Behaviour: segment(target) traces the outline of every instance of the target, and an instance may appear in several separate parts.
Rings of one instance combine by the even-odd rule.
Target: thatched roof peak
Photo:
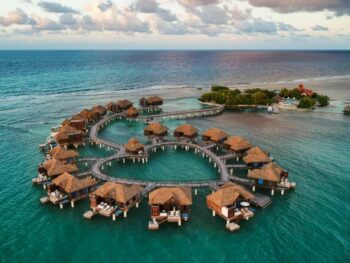
[[[251,148],[252,146],[249,141],[242,137],[238,136],[231,136],[223,142],[225,143],[224,144],[228,146],[229,146],[230,149],[234,151],[238,151],[247,150]]]
[[[227,134],[225,132],[218,128],[211,128],[209,129],[203,133],[203,136],[207,137],[211,140],[215,142],[217,142],[227,138]]]
[[[50,156],[53,158],[60,160],[65,160],[69,158],[74,158],[78,156],[79,156],[78,152],[77,152],[73,150],[68,150],[61,146],[55,146],[50,152]]]
[[[275,163],[272,162],[265,165],[260,169],[255,169],[248,173],[248,177],[250,178],[267,180],[268,181],[279,182],[280,180],[281,174],[282,174],[284,170]]]
[[[125,150],[131,152],[133,152],[143,150],[144,146],[145,145],[141,144],[137,138],[134,137],[130,139],[127,144],[124,145]]]
[[[196,135],[198,130],[196,128],[189,124],[183,124],[179,126],[175,129],[175,132],[183,134],[183,136],[191,137],[195,135],[195,133]]]
[[[143,188],[141,186],[137,185],[132,185],[130,186],[113,182],[106,182],[96,190],[93,194],[102,198],[108,198],[116,200],[118,202],[125,203],[130,200],[135,196],[140,194]]]
[[[147,127],[146,126],[144,130],[152,133],[155,135],[159,135],[162,134],[167,133],[168,129],[167,127],[158,122],[154,122],[150,123]]]
[[[78,169],[76,165],[74,164],[67,164],[57,159],[53,158],[49,160],[45,162],[44,162],[43,166],[47,172],[47,175],[50,177],[56,176],[64,173],[67,172],[71,173],[74,172],[78,171]]]
[[[56,178],[51,182],[57,186],[58,186],[63,189],[66,193],[70,193],[75,192],[92,186],[96,184],[97,184],[97,182],[89,177],[83,178],[84,179],[79,179],[66,172]]]
[[[171,200],[175,200],[177,202],[181,205],[191,205],[192,203],[192,193],[191,188],[187,187],[164,187],[156,189],[149,194],[149,204],[155,204],[162,205],[166,203]]]
[[[220,207],[231,205],[241,196],[245,199],[247,200],[251,200],[255,198],[255,196],[251,193],[242,187],[236,184],[230,182],[225,184],[215,192],[207,196],[207,200],[209,200],[215,204]]]
[[[258,147],[254,147],[247,151],[247,155],[243,157],[244,162],[248,164],[253,163],[268,163],[272,161],[268,155],[268,154],[263,151]]]

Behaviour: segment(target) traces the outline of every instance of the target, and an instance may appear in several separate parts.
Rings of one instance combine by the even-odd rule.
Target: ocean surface
[[[0,51],[0,262],[108,262],[112,261],[145,262],[177,262],[181,261],[200,262],[350,262],[350,117],[341,114],[345,103],[350,100],[350,52],[341,51],[278,52],[252,51]],[[88,221],[81,216],[88,208],[88,200],[78,203],[74,209],[67,206],[62,210],[52,205],[41,205],[38,199],[46,194],[41,187],[31,185],[31,179],[36,176],[37,165],[43,158],[37,146],[48,137],[50,128],[83,108],[127,97],[135,102],[143,95],[160,94],[165,98],[164,111],[202,107],[194,97],[212,84],[222,84],[237,87],[295,85],[301,81],[310,82],[332,98],[336,97],[329,107],[308,111],[282,111],[278,114],[270,115],[263,111],[225,112],[220,116],[186,121],[202,131],[213,126],[221,128],[230,134],[243,136],[272,154],[279,165],[289,171],[291,180],[297,183],[297,190],[288,192],[283,196],[276,194],[270,207],[258,211],[253,219],[241,223],[241,229],[235,233],[226,232],[224,220],[212,216],[205,204],[205,197],[210,191],[202,189],[193,198],[192,220],[180,227],[173,224],[161,225],[160,231],[150,232],[147,228],[150,212],[146,199],[138,209],[131,209],[127,219],[112,220],[98,216]],[[215,169],[202,159],[187,152],[167,150],[153,154],[147,166],[127,164],[107,169],[110,175],[143,179],[180,181],[214,179],[218,177]],[[132,135],[144,140],[142,133],[143,124],[115,122],[101,132],[101,137],[124,144]],[[88,147],[79,150],[81,156],[105,156],[111,153],[105,149]],[[172,130],[183,121],[168,121],[164,123]]]

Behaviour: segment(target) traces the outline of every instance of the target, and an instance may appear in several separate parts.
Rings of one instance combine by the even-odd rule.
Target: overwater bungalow
[[[198,130],[194,127],[192,125],[186,124],[184,124],[177,127],[174,132],[174,136],[177,140],[181,140],[185,138],[190,140],[195,139],[198,134]]]
[[[148,137],[156,137],[160,138],[166,136],[168,133],[168,128],[160,123],[158,122],[153,122],[146,127],[145,127],[144,131],[144,135]]]
[[[45,161],[43,164],[39,165],[38,172],[41,174],[49,177],[52,178],[64,173],[64,172],[73,173],[79,170],[75,163],[67,163],[64,161],[53,158],[52,159]]]
[[[145,107],[158,106],[163,104],[163,99],[161,97],[157,96],[152,96],[148,98],[146,98],[142,97],[139,102],[142,107]]]
[[[78,152],[77,152],[73,150],[68,150],[65,148],[61,146],[56,146],[49,153],[51,158],[58,160],[63,161],[66,163],[75,163],[76,158],[79,156]]]
[[[128,143],[124,145],[125,151],[125,152],[129,154],[134,155],[142,154],[144,151],[144,145],[140,143],[138,139],[136,138],[131,138],[128,142]]]
[[[116,108],[117,106],[118,110],[123,111],[128,109],[133,106],[133,103],[128,100],[120,100],[116,103]]]
[[[225,140],[223,144],[223,148],[234,153],[238,155],[242,155],[243,154],[252,147],[252,146],[248,140],[239,136],[231,136],[226,140]]]
[[[67,119],[65,120],[61,123],[61,127],[66,126],[70,126],[78,130],[85,132],[86,130],[85,120],[80,119],[72,120]]]
[[[55,178],[52,182],[48,187],[48,193],[49,201],[54,204],[59,204],[62,209],[64,204],[70,202],[73,208],[75,202],[84,198],[88,196],[90,192],[95,190],[95,187],[97,183],[94,179],[88,177],[81,179],[79,179],[66,172]]]
[[[93,106],[90,111],[92,111],[90,112],[94,115],[97,114],[98,118],[102,118],[107,112],[107,108],[101,105],[95,105],[97,106]]]
[[[272,161],[268,154],[260,149],[259,147],[254,147],[247,151],[247,152],[246,156],[243,157],[243,161],[248,165],[248,167],[253,169],[255,168],[259,168],[268,163],[272,162]]]
[[[113,102],[109,102],[106,106],[108,110],[109,111],[113,113],[114,113],[118,112],[118,108],[117,104]]]
[[[220,129],[218,128],[210,128],[202,134],[202,140],[206,142],[222,143],[223,142],[228,138],[227,134]]]
[[[192,195],[191,188],[187,187],[163,187],[157,189],[153,191],[149,194],[149,204],[151,207],[151,215],[152,221],[149,222],[149,229],[158,229],[160,224],[164,222],[176,222],[180,227],[182,223],[182,220],[186,221],[189,219],[190,207],[192,204]]]
[[[126,112],[127,119],[128,118],[136,118],[138,115],[139,114],[137,109],[134,107],[130,107]]]
[[[259,169],[255,169],[248,172],[248,177],[252,179],[253,187],[252,185],[252,190],[255,191],[256,187],[261,188],[267,189],[271,190],[271,195],[275,194],[274,193],[275,189],[280,188],[281,190],[281,194],[284,194],[284,190],[287,190],[295,187],[295,183],[289,182],[288,179],[288,172],[284,170],[275,163],[271,162]]]
[[[98,213],[101,215],[108,217],[113,217],[113,221],[120,214],[124,213],[124,217],[126,217],[128,210],[134,206],[138,207],[141,200],[141,192],[143,188],[138,185],[126,185],[113,182],[106,182],[96,190],[90,194],[90,206],[94,213]]]
[[[71,120],[82,120],[87,124],[92,122],[95,121],[96,116],[93,116],[93,115],[90,110],[86,109],[83,109],[83,110],[79,112],[79,113],[72,116]]]
[[[66,147],[71,145],[76,146],[83,144],[84,144],[84,136],[86,134],[82,131],[75,128],[71,126],[62,126],[59,130],[57,134],[55,135],[55,139],[58,144]]]
[[[226,183],[216,191],[206,197],[206,201],[208,208],[212,210],[213,216],[218,215],[223,218],[226,222],[227,227],[231,230],[238,230],[239,226],[235,224],[231,224],[231,222],[237,223],[243,219],[247,220],[255,214],[249,209],[250,203],[255,197],[254,195],[242,187],[236,184],[230,182]]]

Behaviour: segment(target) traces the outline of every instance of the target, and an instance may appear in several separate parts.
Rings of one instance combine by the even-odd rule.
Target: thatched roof
[[[68,139],[70,135],[76,135],[81,134],[79,135],[84,135],[84,132],[81,131],[71,126],[65,125],[60,128],[58,132],[55,136],[55,139],[58,140]]]
[[[149,194],[149,204],[157,204],[162,205],[166,203],[171,200],[173,200],[177,202],[181,205],[191,205],[192,203],[192,195],[191,188],[187,187],[164,187],[156,189]]]
[[[220,129],[218,128],[211,128],[209,129],[203,133],[203,136],[207,137],[212,141],[217,142],[223,140],[227,138],[227,134]]]
[[[74,164],[66,164],[63,162],[57,159],[51,158],[53,159],[47,160],[49,161],[44,162],[43,166],[47,172],[47,175],[51,177],[54,176],[56,176],[62,174],[66,172],[70,173],[78,171],[78,169],[76,165]]]
[[[175,129],[174,134],[176,133],[180,133],[184,135],[182,136],[190,137],[194,137],[192,136],[196,135],[198,130],[191,125],[187,124],[184,124],[179,126]]]
[[[143,189],[141,186],[137,185],[132,185],[130,186],[113,182],[106,182],[96,190],[93,194],[102,198],[109,198],[117,201],[118,202],[125,203],[130,200],[137,195],[139,195],[142,189]]]
[[[140,143],[138,139],[134,137],[130,139],[127,144],[124,145],[125,150],[129,152],[133,152],[142,150],[144,149],[144,145]]]
[[[272,161],[268,155],[258,147],[254,147],[247,151],[247,155],[243,157],[244,162],[248,164],[253,163],[267,163]]]
[[[230,150],[236,151],[236,152],[250,149],[252,146],[249,142],[249,141],[244,138],[243,138],[239,136],[230,136],[226,141],[225,139],[224,144],[228,146]]]
[[[128,100],[119,100],[116,104],[117,107],[122,108],[130,107],[134,104]]]
[[[159,96],[152,96],[148,98],[145,100],[149,103],[158,103],[163,102],[163,99]]]
[[[100,115],[104,115],[107,111],[107,108],[101,105],[96,105],[92,107],[90,111],[94,113],[96,113]]]
[[[219,190],[207,196],[207,200],[209,200],[213,203],[220,207],[231,205],[237,200],[239,196],[241,196],[245,199],[247,200],[251,200],[255,198],[255,196],[251,193],[242,187],[236,184],[230,182],[225,184],[219,189]]]
[[[154,122],[150,124],[146,127],[145,127],[144,131],[150,132],[155,135],[164,135],[162,134],[167,133],[168,129],[167,127],[158,122]]]
[[[60,146],[55,146],[50,152],[50,156],[53,158],[60,160],[65,160],[69,158],[74,158],[78,156],[79,156],[78,152],[77,152],[73,150],[66,150],[64,147]]]
[[[70,193],[78,191],[95,185],[97,182],[89,177],[83,178],[84,179],[79,179],[75,177],[68,173],[63,173],[63,174],[59,176],[52,181],[52,183],[61,188],[67,193]]]
[[[126,115],[129,117],[135,116],[138,115],[138,111],[135,107],[131,107],[126,111]]]
[[[267,180],[268,181],[276,182],[280,181],[280,177],[284,170],[275,163],[272,162],[265,165],[260,169],[255,169],[248,173],[248,177],[250,178]]]

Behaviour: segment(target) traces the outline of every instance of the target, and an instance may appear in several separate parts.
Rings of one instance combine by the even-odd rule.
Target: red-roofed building
[[[299,84],[298,90],[301,94],[302,95],[311,97],[314,93],[312,90],[304,88],[304,85],[303,84]]]

